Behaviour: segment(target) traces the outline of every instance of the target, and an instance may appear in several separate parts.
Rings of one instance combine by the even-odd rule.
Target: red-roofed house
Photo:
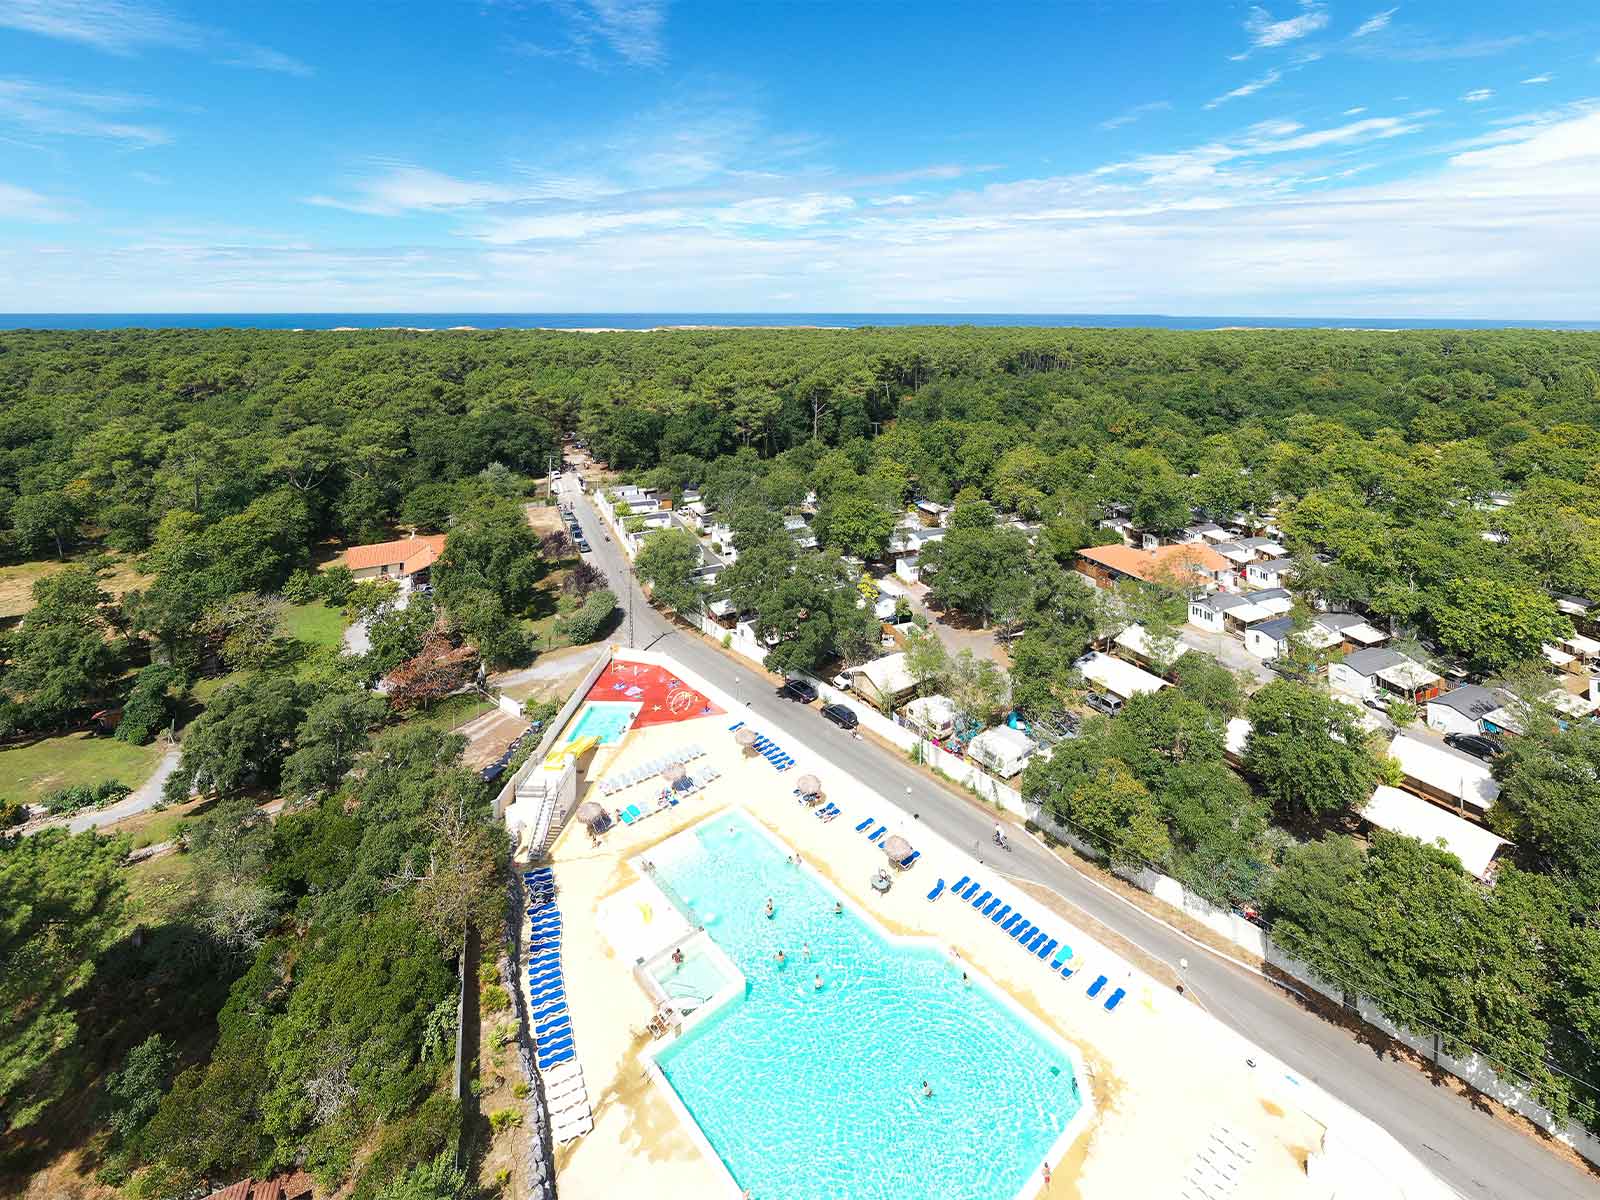
[[[1152,551],[1114,544],[1084,548],[1078,552],[1077,570],[1093,579],[1099,586],[1108,587],[1121,579],[1134,579],[1141,582],[1158,583],[1183,589],[1221,587],[1232,574],[1232,563],[1209,547],[1201,544],[1178,544],[1161,546]]]
[[[394,541],[349,547],[341,560],[356,580],[379,578],[396,579],[408,584],[422,582],[421,575],[438,559],[446,543],[446,535],[423,535]]]
[[[213,1192],[206,1200],[310,1200],[313,1196],[313,1185],[311,1176],[299,1170],[264,1181],[256,1181],[248,1178]]]

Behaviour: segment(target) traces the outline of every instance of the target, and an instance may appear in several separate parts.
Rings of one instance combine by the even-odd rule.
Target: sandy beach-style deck
[[[785,744],[798,765],[782,773],[738,747],[728,727],[746,714],[738,703],[672,665],[724,711],[715,715],[634,729],[588,761],[580,795],[615,811],[632,801],[646,809],[661,787],[644,781],[625,792],[604,797],[598,782],[697,742],[721,777],[684,802],[629,824],[616,824],[596,841],[577,821],[569,823],[550,852],[565,923],[563,964],[576,1046],[593,1111],[594,1130],[558,1150],[559,1193],[572,1200],[630,1197],[695,1200],[739,1195],[704,1138],[650,1061],[656,1002],[639,980],[635,965],[690,936],[689,925],[634,862],[709,815],[738,806],[891,935],[933,938],[1071,1048],[1082,1067],[1080,1085],[1094,1103],[1051,1168],[1050,1185],[1036,1163],[1034,1196],[1122,1199],[1150,1195],[1279,1200],[1358,1194],[1337,1185],[1353,1168],[1329,1163],[1325,1134],[1329,1110],[1347,1111],[1185,1000],[1044,908],[966,850],[946,842],[802,745]],[[948,890],[934,903],[925,898],[939,877],[951,884],[966,874],[1073,946],[1080,970],[1066,981]],[[922,853],[885,894],[870,885],[887,856],[854,827],[871,815]],[[826,824],[792,794],[799,775],[812,774],[843,815]],[[1251,1150],[1243,1165],[1217,1150],[1219,1137]],[[1363,1163],[1379,1161],[1397,1151],[1384,1144],[1355,1151]],[[1086,996],[1086,986],[1102,974],[1108,981],[1097,1000]],[[1116,987],[1127,996],[1113,1013],[1102,1003]],[[647,661],[669,663],[662,656],[622,651]],[[1353,1116],[1339,1143],[1362,1124]]]

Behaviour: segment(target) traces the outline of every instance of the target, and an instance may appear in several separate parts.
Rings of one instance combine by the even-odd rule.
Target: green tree
[[[170,802],[182,802],[195,787],[203,794],[228,794],[248,786],[275,787],[305,713],[306,696],[301,685],[289,677],[254,675],[220,688],[202,714],[188,728],[183,741],[179,768],[165,781],[164,796]]]
[[[1110,760],[1102,765],[1092,780],[1081,785],[1067,796],[1054,798],[1054,804],[1090,842],[1103,851],[1114,866],[1133,867],[1162,863],[1171,852],[1171,841],[1157,805],[1146,788],[1118,761]]]
[[[53,1102],[84,1083],[83,1045],[77,1040],[76,999],[95,973],[97,956],[122,931],[126,886],[120,868],[129,848],[125,839],[107,839],[90,832],[73,836],[56,827],[0,848],[0,958],[7,966],[0,973],[0,1129],[10,1135],[35,1125]]]
[[[926,695],[938,690],[950,669],[950,656],[941,639],[931,631],[924,631],[908,639],[904,652],[907,672],[916,684],[918,695]]]
[[[694,535],[687,530],[673,528],[649,534],[634,561],[634,569],[640,580],[650,585],[652,601],[692,621],[704,605],[704,592],[693,574],[701,565],[700,547]]]
[[[1370,796],[1379,779],[1379,767],[1369,748],[1369,739],[1354,710],[1307,685],[1277,679],[1254,694],[1246,709],[1252,727],[1243,754],[1243,766],[1283,812],[1316,817],[1360,808]]]
[[[526,612],[544,570],[538,540],[517,503],[498,497],[479,497],[456,520],[431,575],[436,592],[447,610],[466,592],[481,589],[499,597],[508,613],[519,615]]]
[[[1570,624],[1545,593],[1505,578],[1480,577],[1452,580],[1440,588],[1429,609],[1443,646],[1485,671],[1499,670],[1517,662],[1539,658],[1541,646],[1570,634]]]
[[[65,559],[65,546],[76,538],[80,517],[76,504],[63,492],[38,492],[19,497],[11,507],[11,521],[18,544],[24,551],[32,553],[53,547],[58,559]]]
[[[413,1167],[404,1174],[386,1185],[378,1195],[378,1200],[459,1200],[465,1195],[467,1182],[465,1172],[455,1166],[453,1155],[443,1151],[436,1158]]]
[[[953,528],[943,539],[927,547],[919,557],[937,606],[971,614],[987,625],[1001,611],[1021,612],[1028,588],[1027,566],[1029,549],[1025,536],[1017,530],[976,527]]]
[[[845,554],[868,560],[879,559],[885,552],[896,523],[895,511],[862,492],[851,492],[827,498],[820,507],[816,521],[816,531],[822,544]]]
[[[1191,649],[1177,658],[1171,670],[1172,682],[1181,694],[1223,719],[1235,717],[1243,710],[1244,699],[1238,678],[1234,673],[1211,656]]]
[[[155,1112],[171,1079],[176,1059],[175,1049],[159,1034],[153,1034],[130,1050],[125,1057],[122,1070],[108,1077],[106,1086],[109,1108],[108,1124],[117,1136],[125,1142],[133,1138]]]
[[[118,740],[135,744],[146,744],[163,729],[175,715],[171,691],[181,683],[181,677],[175,669],[165,664],[151,664],[140,670],[123,708],[122,718],[114,734]]]
[[[297,731],[295,748],[283,762],[283,789],[289,796],[308,796],[319,792],[336,790],[358,754],[366,745],[370,731],[382,722],[388,710],[383,696],[361,689],[352,688],[333,691],[318,698],[310,704]]]
[[[1589,904],[1600,904],[1600,800],[1595,781],[1600,778],[1600,728],[1589,722],[1572,722],[1566,730],[1550,719],[1531,722],[1527,734],[1511,740],[1506,753],[1494,766],[1502,788],[1490,812],[1491,825],[1514,843],[1526,863],[1570,882]]]
[[[35,582],[32,589],[34,604],[21,628],[9,636],[5,654],[9,659],[0,683],[12,721],[26,729],[57,728],[75,718],[87,715],[109,692],[121,669],[121,659],[103,610],[111,599],[100,587],[94,570],[72,565]]]

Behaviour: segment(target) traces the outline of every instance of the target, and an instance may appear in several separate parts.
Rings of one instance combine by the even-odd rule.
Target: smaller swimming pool
[[[590,701],[586,703],[572,726],[567,740],[568,744],[582,737],[592,735],[597,737],[601,745],[615,745],[629,729],[641,707],[639,703]]]
[[[703,944],[696,946],[692,940],[685,948],[682,963],[672,963],[670,956],[656,961],[649,969],[655,981],[679,1012],[686,1015],[705,1006],[737,980],[737,975],[724,968]]]

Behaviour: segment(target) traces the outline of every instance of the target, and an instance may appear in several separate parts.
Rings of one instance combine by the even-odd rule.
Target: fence
[[[521,960],[521,920],[524,894],[514,873],[508,880],[508,906],[505,930],[505,954],[500,967],[501,984],[513,999],[517,1025],[516,1041],[518,1067],[529,1089],[526,1101],[525,1127],[529,1135],[528,1188],[526,1195],[530,1200],[553,1200],[555,1193],[554,1145],[547,1098],[544,1092],[542,1078],[537,1071],[534,1045],[525,995],[517,977]]]
[[[1343,1007],[1436,1065],[1542,1128],[1589,1161],[1600,1166],[1600,1139],[1582,1128],[1559,1120],[1532,1097],[1530,1085],[1517,1078],[1501,1078],[1492,1060],[1479,1054],[1460,1060],[1443,1052],[1439,1033],[1418,1034],[1391,1023],[1368,997],[1347,995],[1343,988],[1323,980],[1307,965],[1284,952],[1264,929],[1230,910],[1217,907],[1189,890],[1181,882],[1147,867],[1134,871],[1114,870],[1118,877],[1157,897],[1282,973]],[[1053,819],[1037,805],[1027,804],[1029,820],[1088,859],[1098,860],[1103,857],[1096,849]]]

